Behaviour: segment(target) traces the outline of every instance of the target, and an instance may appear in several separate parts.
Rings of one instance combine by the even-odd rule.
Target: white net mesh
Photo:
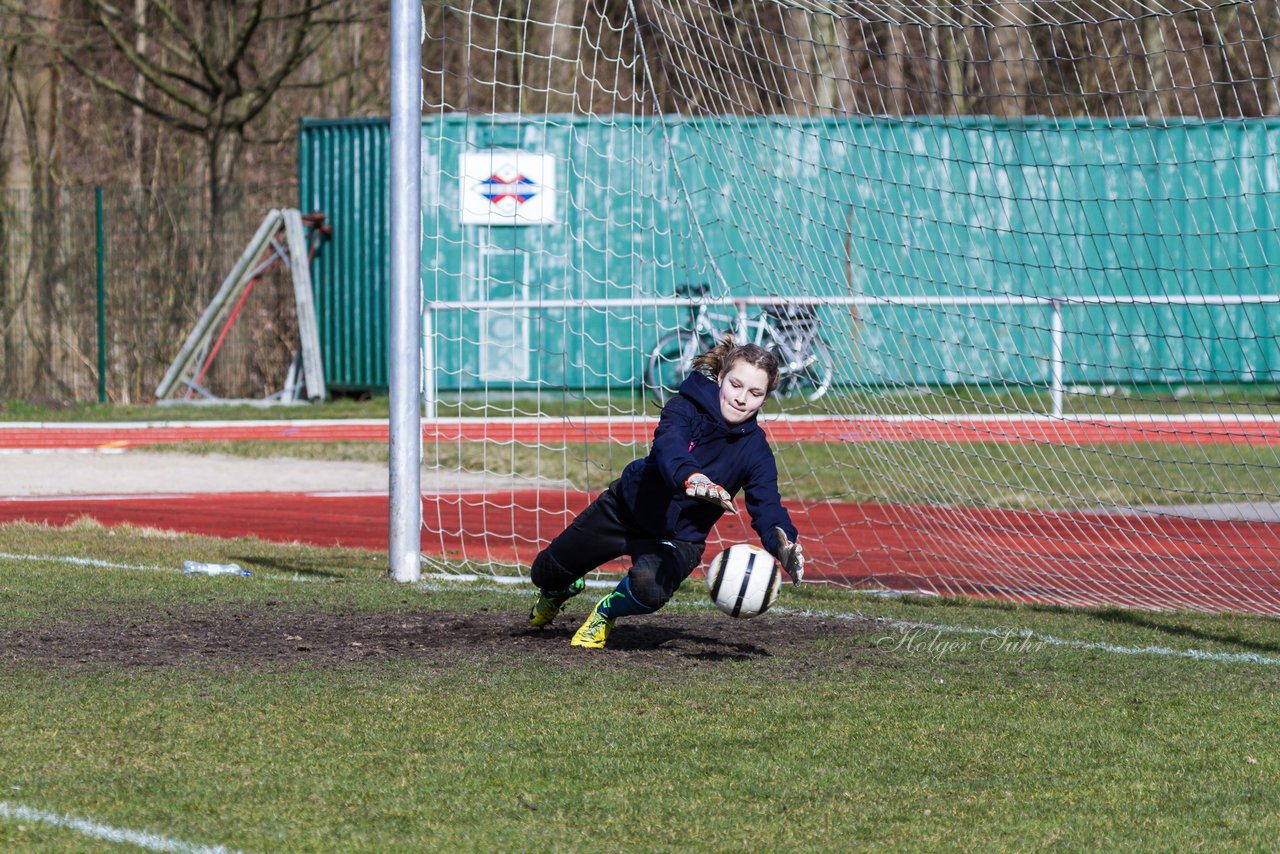
[[[490,569],[517,570],[632,458],[645,453],[660,403],[694,353],[727,329],[776,349],[784,366],[783,389],[765,415],[787,499],[818,578],[846,585],[1065,603],[1280,612],[1277,351],[1280,176],[1279,14],[1274,4],[1000,3],[979,6],[824,2],[490,2],[428,4],[424,52],[424,284],[428,311],[426,464],[485,476],[465,492],[440,474],[424,500],[424,551]],[[724,543],[751,539],[743,523],[724,519],[716,531]]]

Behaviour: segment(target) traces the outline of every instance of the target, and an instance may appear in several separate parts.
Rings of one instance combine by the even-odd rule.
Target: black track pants
[[[617,495],[619,481],[615,481],[570,523],[535,559],[531,569],[532,582],[542,590],[561,590],[607,562],[628,555],[634,561],[629,573],[631,593],[639,603],[655,610],[665,604],[701,561],[705,543],[652,538],[637,530]]]

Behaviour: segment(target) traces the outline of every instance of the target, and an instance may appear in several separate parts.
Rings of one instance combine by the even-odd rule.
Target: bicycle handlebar
[[[712,286],[708,283],[687,283],[685,284],[677,284],[675,290],[677,296],[700,298],[709,294]]]

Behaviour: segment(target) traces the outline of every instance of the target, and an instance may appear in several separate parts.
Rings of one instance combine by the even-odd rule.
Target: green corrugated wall
[[[384,119],[326,121],[305,119],[300,126],[298,155],[300,208],[303,212],[322,211],[334,234],[313,264],[313,284],[326,379],[332,388],[351,390],[381,390],[387,387],[386,346],[388,335],[389,261],[389,123]]]
[[[796,119],[517,117],[451,115],[423,122],[423,289],[428,300],[670,296],[678,282],[714,281],[722,294],[1045,296],[1276,294],[1280,247],[1274,214],[1280,201],[1280,123],[1270,121],[1149,123],[1140,121]],[[386,386],[387,128],[386,121],[303,121],[299,155],[301,207],[327,213],[336,237],[316,264],[315,280],[327,374],[339,389],[380,389]],[[1072,306],[1065,314],[1067,382],[1274,381],[1280,377],[1277,306]],[[844,308],[823,313],[846,381],[872,384],[1045,383],[1049,374],[1049,314],[1040,307],[864,307],[854,336]],[[437,383],[441,389],[480,387],[487,372],[513,388],[536,384],[574,388],[635,383],[656,328],[676,323],[676,311],[584,313],[549,310],[489,314],[446,312],[436,318]],[[560,166],[561,216],[555,225],[492,228],[459,224],[458,155],[491,147],[554,153]]]

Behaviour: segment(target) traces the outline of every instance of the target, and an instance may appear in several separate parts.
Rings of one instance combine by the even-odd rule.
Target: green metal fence
[[[1274,259],[1280,256],[1280,122],[1268,119],[1222,122],[1184,122],[955,119],[507,116],[450,115],[428,118],[423,125],[423,275],[425,298],[475,306],[434,317],[436,387],[478,389],[501,375],[509,386],[583,387],[637,383],[654,331],[680,322],[675,308],[569,313],[559,307],[504,313],[501,301],[672,297],[680,284],[712,280],[719,296],[779,295],[864,297],[872,301],[851,330],[847,305],[824,309],[823,320],[841,345],[842,379],[867,385],[1048,384],[1055,369],[1052,299],[1083,300],[1061,315],[1063,383],[1272,382],[1280,378],[1279,327]],[[305,207],[330,211],[340,238],[315,275],[329,375],[337,386],[385,387],[386,122],[304,122],[300,132],[300,190]],[[491,148],[554,154],[565,208],[556,223],[534,227],[491,227],[461,222],[459,158]],[[1169,295],[1253,297],[1253,302],[1143,302]],[[493,359],[523,351],[528,361],[493,372]]]
[[[204,188],[83,187],[0,191],[0,400],[146,402],[186,336],[268,209],[291,205],[297,196],[294,185],[225,187],[226,212],[220,229],[212,228]],[[260,397],[280,388],[287,370],[295,336],[291,289],[283,277],[265,278],[230,335],[210,375],[212,388],[221,397]]]
[[[667,298],[684,282],[716,281],[723,295],[860,296],[882,301],[862,312],[852,336],[846,306],[830,309],[823,318],[842,344],[843,379],[870,384],[1048,383],[1053,367],[1052,319],[1042,306],[906,304],[908,297],[1102,298],[1063,313],[1064,382],[1274,381],[1280,376],[1275,303],[1142,303],[1142,296],[1275,295],[1280,244],[1280,123],[1272,120],[1202,123],[813,119],[509,117],[450,115],[424,122],[424,289],[427,299],[493,304],[510,299],[589,300]],[[0,399],[144,401],[267,209],[292,204],[327,215],[334,236],[313,267],[326,375],[338,391],[386,388],[388,131],[385,120],[307,121],[300,126],[298,186],[230,188],[226,218],[215,234],[202,188],[71,188],[0,191]],[[435,317],[437,388],[480,388],[501,375],[511,387],[635,385],[656,329],[678,324],[676,308],[573,312],[555,308],[513,313],[491,307]],[[460,222],[458,161],[462,153],[501,147],[550,153],[561,163],[564,212],[554,226],[489,228]],[[266,283],[220,355],[212,383],[222,397],[264,396],[282,385],[294,331],[289,290]]]

